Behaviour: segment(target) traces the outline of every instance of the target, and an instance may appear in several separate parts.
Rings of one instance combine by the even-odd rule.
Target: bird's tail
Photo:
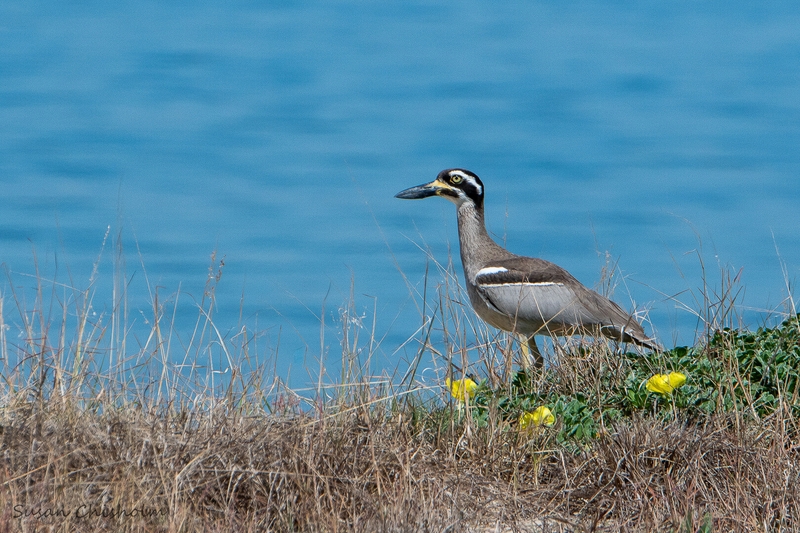
[[[632,322],[631,324],[621,327],[614,325],[604,326],[600,329],[603,335],[613,339],[628,343],[632,343],[650,350],[660,352],[665,350],[656,339],[647,337],[642,327],[637,322]]]

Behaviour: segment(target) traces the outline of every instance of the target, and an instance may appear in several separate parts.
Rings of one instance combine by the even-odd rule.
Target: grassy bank
[[[126,337],[125,315],[115,301],[111,315],[101,320],[89,313],[91,291],[75,291],[53,303],[40,288],[31,303],[13,292],[2,295],[0,333],[0,531],[472,531],[797,531],[800,527],[798,416],[800,412],[800,318],[790,313],[775,327],[750,330],[729,328],[735,301],[709,302],[698,314],[711,318],[697,345],[658,354],[625,353],[610,343],[576,338],[554,346],[556,364],[543,373],[523,374],[508,363],[520,357],[516,344],[475,322],[456,289],[446,281],[439,288],[415,345],[419,354],[431,354],[441,369],[441,384],[421,384],[415,377],[416,357],[399,380],[374,379],[365,369],[371,340],[360,336],[344,307],[340,383],[304,398],[283,386],[251,351],[253,333],[220,334],[212,320],[213,287],[220,277],[213,271],[182,361],[169,360],[170,316],[154,301],[149,335],[134,342]],[[654,374],[685,374],[687,382],[671,390],[647,388]],[[209,354],[226,364],[225,378],[204,360]],[[463,386],[449,391],[444,377]],[[546,407],[552,418],[531,416]],[[474,387],[461,380],[470,373]]]

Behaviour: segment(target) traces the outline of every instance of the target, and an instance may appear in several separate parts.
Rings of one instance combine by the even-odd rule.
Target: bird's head
[[[449,200],[459,206],[467,202],[472,202],[478,209],[483,207],[484,190],[482,182],[476,174],[464,169],[448,169],[440,172],[436,179],[430,183],[406,189],[396,194],[395,198],[406,199],[420,199],[432,196],[440,196]]]

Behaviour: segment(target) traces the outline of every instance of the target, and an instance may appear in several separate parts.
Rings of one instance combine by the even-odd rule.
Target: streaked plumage
[[[441,172],[433,182],[401,191],[395,197],[405,199],[417,199],[438,195],[456,203],[461,255],[468,295],[477,315],[494,327],[525,336],[538,365],[543,363],[534,339],[536,334],[567,335],[578,333],[603,336],[657,350],[657,344],[647,336],[637,321],[612,301],[587,288],[561,267],[541,259],[515,255],[498,245],[488,234],[485,227],[483,207],[484,187],[477,175],[465,169],[449,169]]]

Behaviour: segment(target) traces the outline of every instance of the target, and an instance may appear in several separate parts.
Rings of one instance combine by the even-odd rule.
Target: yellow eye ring
[[[459,175],[454,175],[452,176],[451,177],[451,183],[456,184],[458,184],[462,182],[463,181],[463,177]]]

